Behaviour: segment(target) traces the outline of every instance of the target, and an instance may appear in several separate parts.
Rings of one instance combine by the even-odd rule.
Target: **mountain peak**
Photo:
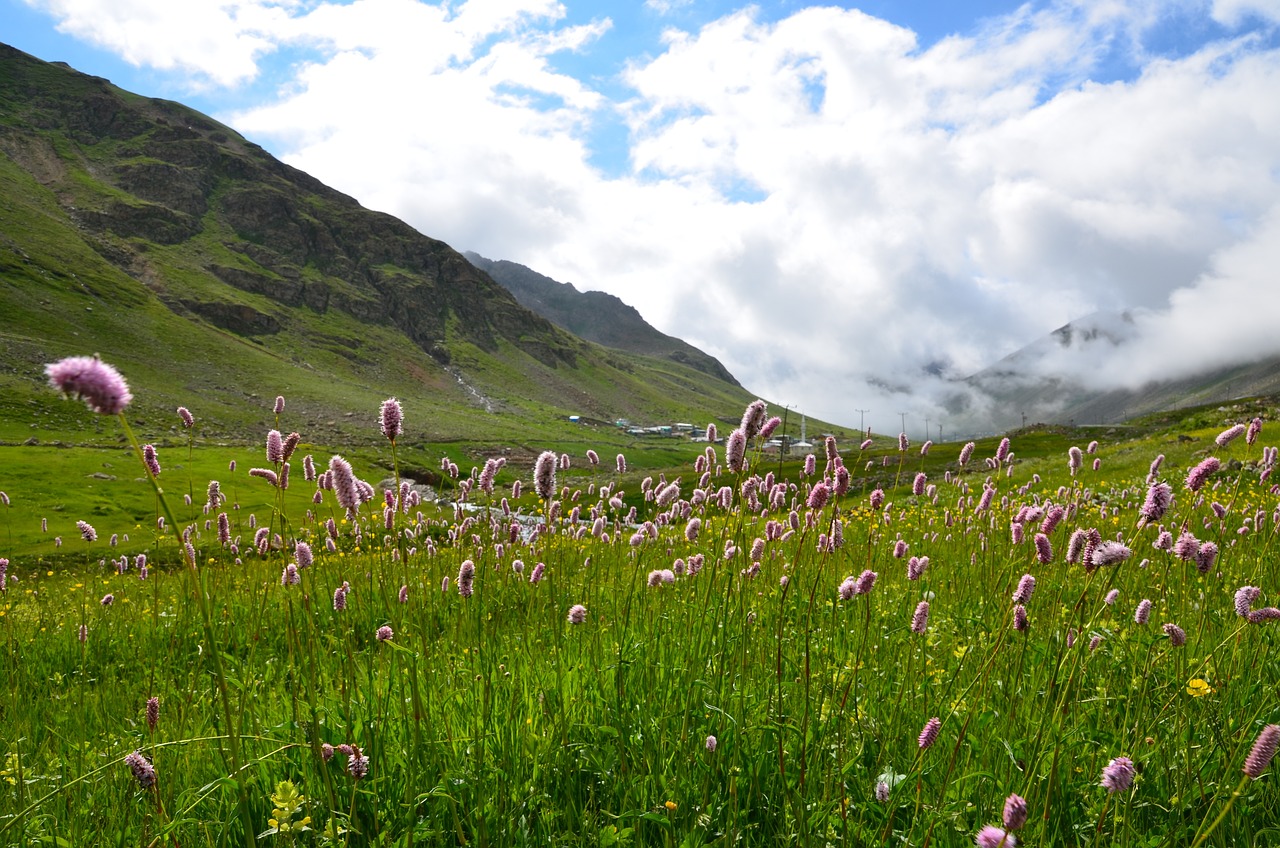
[[[520,264],[505,260],[492,260],[468,251],[465,256],[472,264],[485,271],[512,294],[520,304],[577,336],[604,346],[681,363],[737,387],[739,383],[717,359],[679,339],[662,333],[647,322],[636,309],[612,294],[598,291],[580,291],[571,283],[557,281]]]

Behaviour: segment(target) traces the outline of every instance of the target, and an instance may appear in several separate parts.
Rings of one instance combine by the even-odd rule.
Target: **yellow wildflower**
[[[1199,697],[1211,694],[1215,691],[1207,681],[1201,678],[1194,678],[1189,681],[1186,688],[1187,693],[1194,697]]]

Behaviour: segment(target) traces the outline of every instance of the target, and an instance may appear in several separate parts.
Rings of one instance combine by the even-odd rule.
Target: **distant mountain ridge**
[[[680,339],[662,333],[647,322],[636,309],[613,295],[598,291],[580,291],[571,283],[557,281],[520,264],[505,260],[491,260],[469,250],[464,253],[467,259],[512,293],[519,303],[560,327],[580,337],[611,348],[668,359],[686,365],[735,386],[741,385],[717,359]]]
[[[998,429],[1016,427],[1024,413],[1028,422],[1086,425],[1116,423],[1139,416],[1182,407],[1224,402],[1242,397],[1280,394],[1280,356],[1211,369],[1190,377],[1153,381],[1139,388],[1103,390],[1090,388],[1084,380],[1065,376],[1033,377],[1044,369],[1039,364],[1052,356],[1077,356],[1081,359],[1102,344],[1120,351],[1138,335],[1134,319],[1129,313],[1099,312],[1075,320],[1043,336],[963,381],[967,388],[978,391],[991,401],[991,408],[998,411],[990,425]]]

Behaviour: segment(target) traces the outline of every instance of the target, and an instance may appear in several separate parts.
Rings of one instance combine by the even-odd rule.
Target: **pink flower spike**
[[[67,358],[47,366],[45,372],[52,387],[65,395],[83,400],[91,410],[100,414],[113,415],[122,412],[132,400],[128,385],[120,373],[112,366],[103,362],[95,355]]]

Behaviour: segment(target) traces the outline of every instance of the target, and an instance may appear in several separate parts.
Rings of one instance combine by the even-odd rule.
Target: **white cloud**
[[[1084,0],[1030,4],[972,34],[922,46],[911,31],[854,10],[813,6],[769,23],[755,8],[731,13],[695,31],[669,30],[651,55],[618,67],[632,94],[625,104],[607,101],[597,77],[569,76],[556,60],[567,51],[602,51],[610,21],[570,26],[564,5],[546,0],[472,1],[459,5],[387,0],[292,5],[205,3],[213,46],[190,52],[183,66],[229,83],[253,75],[253,60],[282,45],[314,50],[276,100],[230,119],[248,135],[276,139],[291,164],[458,247],[520,262],[560,280],[617,293],[658,326],[717,355],[748,387],[819,416],[847,422],[868,406],[877,429],[895,429],[898,409],[931,416],[947,378],[969,374],[1068,320],[1099,309],[1136,308],[1134,347],[1041,363],[1055,372],[1137,381],[1280,347],[1267,329],[1276,306],[1266,276],[1280,259],[1280,52],[1250,31],[1182,58],[1151,57],[1142,37],[1171,13],[1169,3]],[[44,0],[83,36],[146,62],[177,61],[178,49],[159,43],[168,5]],[[601,123],[623,120],[630,129],[631,174],[612,178],[593,167],[588,140]],[[1175,12],[1237,27],[1275,4],[1184,0]],[[1092,83],[1099,62],[1119,53],[1141,63],[1142,73],[1128,82]],[[139,47],[123,35],[133,20],[158,21]],[[649,0],[651,11],[668,12],[675,4]]]
[[[26,0],[29,4],[45,11],[57,19],[59,31],[112,51],[131,64],[192,73],[220,85],[234,85],[253,78],[258,73],[257,60],[276,46],[267,33],[286,21],[289,2],[201,0]]]
[[[645,0],[644,6],[660,15],[666,15],[675,10],[689,6],[693,0]]]
[[[1213,18],[1227,26],[1234,27],[1241,25],[1251,16],[1256,16],[1274,22],[1280,23],[1280,0],[1215,0],[1212,5],[1212,12]]]

